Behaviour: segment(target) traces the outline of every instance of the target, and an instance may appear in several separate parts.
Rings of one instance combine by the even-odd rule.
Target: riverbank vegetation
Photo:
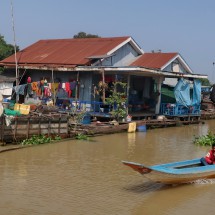
[[[39,145],[49,143],[51,143],[61,140],[61,137],[57,135],[53,137],[51,137],[44,135],[33,135],[31,138],[23,140],[21,143],[21,145]],[[84,134],[78,133],[75,137],[75,139],[80,140],[89,140],[89,137],[88,136]]]
[[[80,140],[89,140],[89,137],[88,136],[84,134],[78,133],[75,137],[75,139]]]
[[[21,145],[37,145],[49,143],[59,140],[61,140],[61,137],[59,136],[52,137],[48,137],[44,135],[35,135],[31,137],[31,138],[23,140],[21,143]]]
[[[215,144],[215,133],[214,135],[211,131],[207,131],[209,132],[205,135],[199,136],[200,137],[195,137],[194,142],[196,144],[203,146],[211,146],[214,142]]]

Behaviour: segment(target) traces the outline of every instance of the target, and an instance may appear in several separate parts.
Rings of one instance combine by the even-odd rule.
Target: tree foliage
[[[10,56],[10,55],[14,54],[14,46],[10,44],[7,43],[2,35],[0,35],[0,60],[6,59],[5,58]],[[16,47],[16,51],[19,51],[19,47],[17,45]]]
[[[73,38],[100,38],[100,36],[92,34],[88,34],[84,32],[79,32],[79,33],[73,36]]]
[[[202,86],[211,86],[211,84],[209,80],[207,79],[202,79],[204,78],[200,79]]]
[[[127,99],[126,88],[127,90],[127,84],[122,82],[114,82],[113,85],[113,89],[111,90],[111,94],[107,99],[106,97],[106,102],[107,104],[112,106],[112,111],[110,112],[114,118],[118,121],[126,117],[127,113],[126,105]]]

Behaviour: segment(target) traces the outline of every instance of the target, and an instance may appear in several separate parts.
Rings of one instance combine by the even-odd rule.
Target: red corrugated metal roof
[[[179,54],[177,53],[162,53],[158,52],[160,53],[145,53],[141,56],[134,62],[129,66],[136,66],[149,68],[156,69],[160,69],[172,59],[177,55]]]
[[[17,60],[19,65],[27,64],[55,65],[61,66],[68,65],[72,66],[73,65],[87,65],[89,61],[87,57],[99,55],[106,55],[110,51],[131,37],[113,37],[111,38],[95,38],[73,39],[59,39],[41,40],[22,50],[17,53]],[[14,54],[0,62],[2,64],[14,64]]]

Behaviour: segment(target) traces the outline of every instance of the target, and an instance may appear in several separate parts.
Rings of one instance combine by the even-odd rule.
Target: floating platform
[[[64,114],[57,113],[41,114],[37,114],[33,114],[18,116],[16,116],[12,119],[10,124],[8,125],[6,124],[6,120],[5,116],[1,116],[0,121],[0,135],[1,141],[2,143],[7,142],[15,142],[30,138],[34,135],[39,135],[56,136],[56,135],[64,137],[68,137],[69,130],[68,127],[68,115]]]

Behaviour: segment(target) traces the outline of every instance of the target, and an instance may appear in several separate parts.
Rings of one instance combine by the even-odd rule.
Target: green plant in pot
[[[127,100],[126,91],[127,85],[126,83],[118,82],[114,82],[113,85],[113,89],[110,89],[110,93],[111,92],[108,98],[106,98],[105,102],[110,106],[112,110],[110,112],[114,118],[118,121],[124,121],[127,115],[127,111],[126,104]]]

